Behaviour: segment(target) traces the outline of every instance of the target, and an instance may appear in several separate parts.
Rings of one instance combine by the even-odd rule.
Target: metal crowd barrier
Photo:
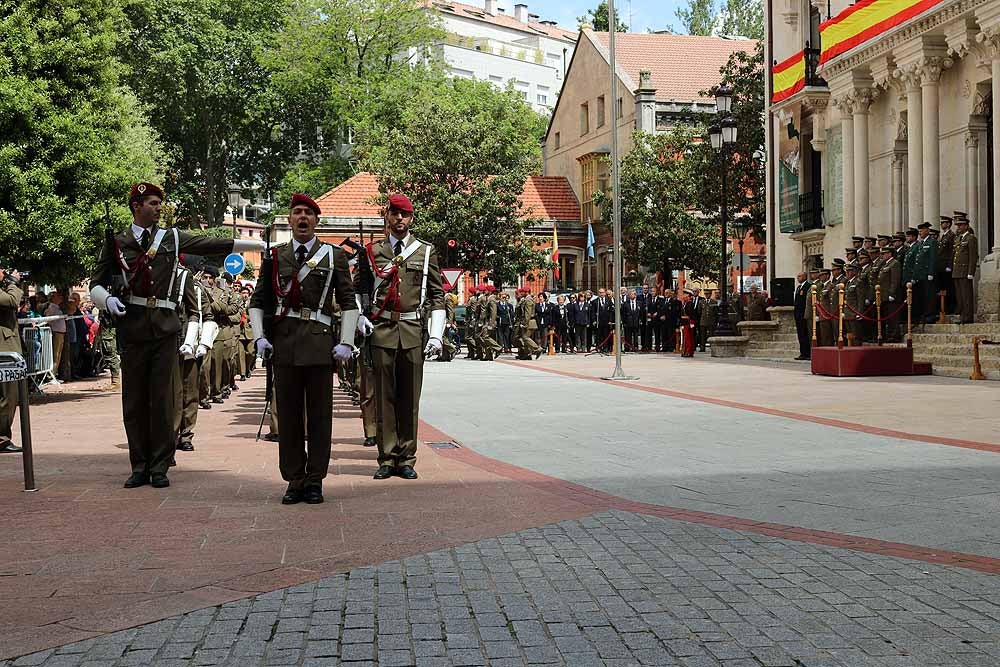
[[[57,369],[53,369],[53,339],[50,327],[44,326],[24,326],[20,329],[22,340],[22,347],[26,364],[28,379],[32,384],[35,391],[41,391],[41,387],[51,381],[55,380],[55,373]]]
[[[29,396],[27,364],[23,356],[15,352],[0,352],[0,383],[16,383],[20,421],[23,470],[25,491],[32,492],[37,490],[35,485],[29,409]]]

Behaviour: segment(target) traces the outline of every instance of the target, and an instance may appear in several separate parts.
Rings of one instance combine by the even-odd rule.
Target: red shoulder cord
[[[372,319],[377,319],[389,308],[394,312],[398,313],[400,311],[401,299],[398,287],[400,283],[398,272],[398,266],[394,262],[389,269],[383,271],[378,265],[375,260],[373,247],[373,243],[369,243],[366,247],[369,263],[373,271],[377,277],[383,280],[389,279],[390,283],[382,305],[374,315]]]
[[[278,248],[271,248],[272,266],[272,270],[271,274],[273,291],[279,302],[284,304],[280,313],[276,312],[274,315],[275,319],[280,320],[286,315],[290,308],[298,310],[301,304],[301,287],[298,277],[298,272],[294,272],[290,283],[287,289],[283,291],[280,286],[279,275]]]
[[[128,288],[138,296],[146,297],[150,296],[153,289],[153,283],[149,264],[150,258],[147,252],[140,252],[131,266],[126,261],[120,247],[119,241],[115,239],[115,249],[117,262],[122,271],[129,275],[128,282]],[[135,283],[142,277],[138,285]]]

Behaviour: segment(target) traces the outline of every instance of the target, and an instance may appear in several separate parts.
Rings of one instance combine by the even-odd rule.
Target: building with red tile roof
[[[595,228],[596,284],[609,284],[614,280],[611,231],[601,224],[602,212],[592,201],[594,192],[610,190],[610,170],[606,158],[610,154],[612,128],[617,132],[621,155],[626,155],[633,147],[632,134],[636,129],[654,133],[667,130],[678,116],[692,109],[714,110],[714,99],[699,94],[719,83],[721,69],[735,51],[754,51],[756,43],[750,40],[665,34],[616,33],[617,86],[613,97],[609,91],[610,59],[608,45],[609,35],[585,28],[580,32],[576,51],[568,69],[562,93],[551,118],[543,145],[543,174],[567,178],[580,201],[582,223],[593,222]],[[661,276],[645,280],[664,282]]]

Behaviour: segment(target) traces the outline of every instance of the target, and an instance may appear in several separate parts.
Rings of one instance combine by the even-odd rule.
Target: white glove
[[[106,305],[106,309],[112,316],[123,316],[126,312],[126,307],[117,297],[111,296],[107,298]]]
[[[948,267],[945,268],[946,272],[951,272],[952,270],[952,268]]]
[[[896,299],[892,296],[889,296],[888,299],[889,302],[894,302],[895,300]]]
[[[442,343],[440,339],[435,337],[429,339],[424,351],[424,356],[436,356],[440,354],[442,350]]]
[[[179,354],[186,359],[192,359],[194,355],[194,351],[191,345],[187,344],[183,344],[179,349]]]
[[[209,348],[203,344],[199,344],[195,351],[195,358],[203,358],[207,353]]]
[[[272,345],[266,338],[260,338],[256,340],[255,345],[258,356],[264,357],[266,351],[270,351],[274,349]]]
[[[341,362],[348,362],[353,356],[353,349],[348,344],[340,343],[333,348],[333,355],[335,359]]]
[[[927,280],[929,281],[933,281],[934,277],[933,275],[928,275]]]
[[[974,280],[974,276],[973,275],[969,275],[968,274],[967,279],[972,280]]]
[[[360,315],[358,321],[357,330],[362,336],[367,337],[373,332],[374,326],[370,320],[364,315]]]

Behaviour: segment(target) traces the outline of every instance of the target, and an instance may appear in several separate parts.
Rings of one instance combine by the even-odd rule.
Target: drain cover
[[[431,442],[426,444],[433,449],[457,449],[461,447],[457,443],[448,441],[450,442]]]

